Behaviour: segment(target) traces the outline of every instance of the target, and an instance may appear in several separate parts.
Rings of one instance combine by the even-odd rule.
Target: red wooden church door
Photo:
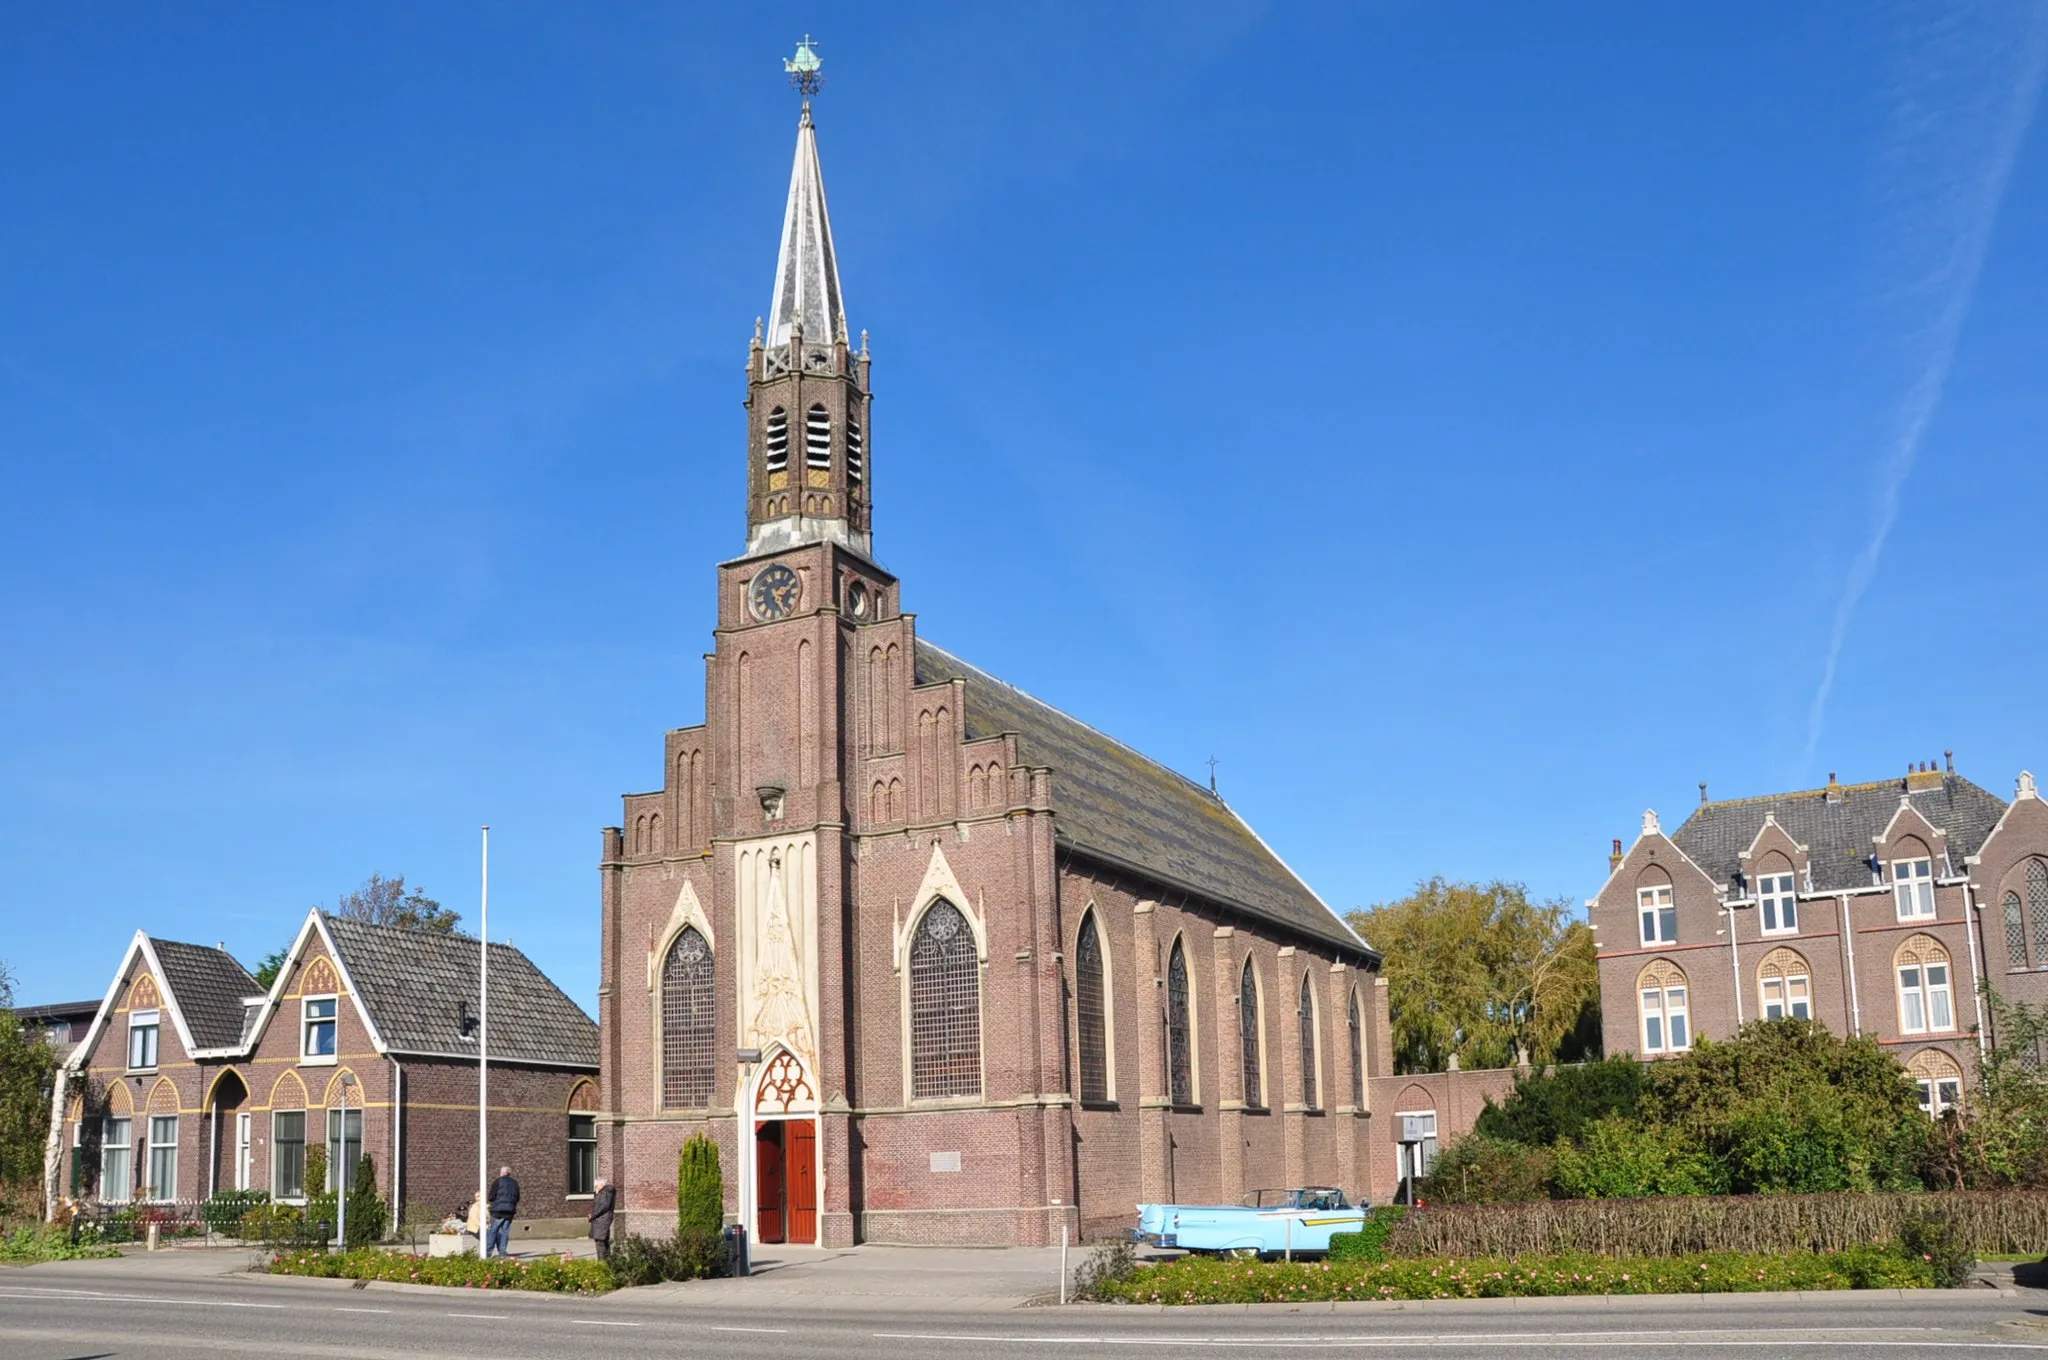
[[[817,1239],[817,1215],[815,1126],[811,1120],[792,1120],[785,1123],[784,1169],[788,1206],[788,1241],[795,1243],[815,1243]]]
[[[756,1161],[757,1243],[780,1243],[785,1241],[784,1218],[785,1203],[784,1150],[781,1125],[771,1122],[757,1124]]]

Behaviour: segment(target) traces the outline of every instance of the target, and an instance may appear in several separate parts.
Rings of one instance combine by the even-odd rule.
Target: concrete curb
[[[1200,1304],[1126,1304],[1072,1303],[1066,1307],[1078,1310],[1112,1310],[1170,1315],[1331,1313],[1336,1314],[1376,1315],[1416,1309],[1439,1311],[1458,1309],[1517,1312],[1565,1311],[1605,1307],[1623,1311],[1652,1310],[1667,1306],[1673,1300],[1727,1299],[1770,1304],[1840,1305],[1846,1301],[1924,1302],[1931,1297],[1981,1299],[1988,1304],[2022,1297],[2017,1289],[1971,1288],[1948,1290],[1910,1289],[1803,1291],[1722,1291],[1710,1293],[1551,1296],[1520,1298],[1464,1298],[1421,1300],[1330,1300],[1326,1301]]]

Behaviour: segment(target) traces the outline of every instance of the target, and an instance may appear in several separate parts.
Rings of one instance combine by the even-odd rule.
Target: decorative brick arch
[[[1793,949],[1783,946],[1772,949],[1758,964],[1758,979],[1810,974],[1809,965],[1803,956]]]
[[[322,1101],[323,1106],[335,1108],[363,1109],[364,1105],[363,1088],[359,1077],[349,1068],[343,1068],[333,1074],[326,1086]],[[352,1084],[345,1082],[343,1078],[355,1078]]]
[[[594,1080],[586,1077],[578,1080],[572,1087],[566,1106],[566,1111],[574,1113],[594,1113],[600,1109],[600,1099],[598,1085]]]
[[[275,1110],[305,1110],[311,1105],[304,1084],[296,1072],[286,1071],[274,1082],[269,1095],[268,1108]]]
[[[756,1084],[754,1108],[756,1114],[810,1113],[817,1108],[817,1096],[809,1073],[799,1057],[779,1044],[766,1059]]]
[[[161,992],[153,977],[146,972],[136,978],[130,987],[128,995],[128,1009],[156,1009],[162,1005]]]
[[[1948,1108],[1959,1108],[1963,1105],[1965,1085],[1961,1066],[1951,1054],[1939,1048],[1925,1048],[1914,1054],[1906,1065],[1907,1075],[1920,1090],[1922,1109],[1937,1117]]]
[[[112,1084],[106,1099],[106,1112],[112,1117],[127,1117],[133,1114],[133,1102],[126,1082],[117,1081]]]
[[[299,990],[300,995],[313,994],[337,993],[341,990],[337,973],[332,964],[325,956],[311,960],[300,973]]]
[[[159,1078],[152,1088],[148,1099],[147,1112],[152,1115],[174,1115],[180,1112],[180,1098],[175,1084],[168,1076]]]

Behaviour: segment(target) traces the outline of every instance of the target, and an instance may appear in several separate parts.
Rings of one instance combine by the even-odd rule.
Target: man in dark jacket
[[[512,1222],[517,1212],[521,1191],[519,1184],[512,1176],[510,1165],[501,1166],[499,1175],[490,1188],[489,1204],[490,1220],[485,1256],[509,1257],[509,1236]]]
[[[594,1243],[598,1260],[608,1259],[616,1197],[615,1189],[607,1179],[601,1177],[595,1180],[593,1201],[589,1218],[589,1233]]]

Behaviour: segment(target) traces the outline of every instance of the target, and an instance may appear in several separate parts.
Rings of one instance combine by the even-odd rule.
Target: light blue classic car
[[[1307,1187],[1292,1189],[1266,1189],[1247,1194],[1240,1205],[1140,1204],[1133,1239],[1162,1247],[1175,1247],[1192,1252],[1243,1255],[1326,1254],[1333,1234],[1360,1231],[1369,1207],[1349,1205],[1340,1190],[1328,1187]]]

